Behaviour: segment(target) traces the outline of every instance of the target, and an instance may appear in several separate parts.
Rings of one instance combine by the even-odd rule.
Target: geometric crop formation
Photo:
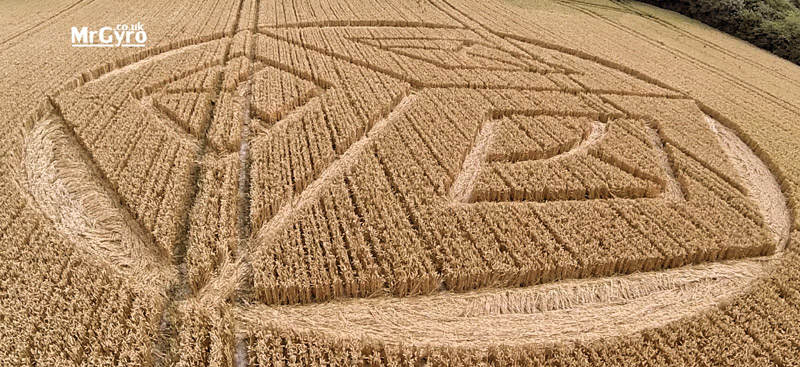
[[[471,0],[428,0],[382,3],[363,0],[162,2],[148,0],[121,4],[94,1],[0,4],[0,168],[0,366],[41,366],[473,366],[794,365],[800,362],[800,235],[796,233],[800,193],[800,68],[666,11],[628,2],[550,0],[527,4]],[[141,22],[148,33],[144,48],[73,48],[65,42],[71,26],[96,26]]]

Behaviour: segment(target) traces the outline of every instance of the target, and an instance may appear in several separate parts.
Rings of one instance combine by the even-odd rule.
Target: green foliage
[[[641,0],[648,3],[684,14],[730,34],[750,42],[755,45],[772,52],[795,63],[800,64],[800,0],[668,0],[664,1],[654,0]]]

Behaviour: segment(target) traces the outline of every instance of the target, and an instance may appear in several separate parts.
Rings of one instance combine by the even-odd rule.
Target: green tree
[[[669,0],[665,1],[651,0],[642,0],[648,3],[686,15],[772,52],[795,63],[800,64],[800,0]]]

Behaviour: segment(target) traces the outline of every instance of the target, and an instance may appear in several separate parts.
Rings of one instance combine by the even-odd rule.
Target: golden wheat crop
[[[797,365],[800,346],[800,220],[800,128],[800,68],[671,13],[633,2],[551,0],[514,4],[500,0],[341,1],[213,0],[201,2],[145,0],[113,4],[102,1],[7,2],[0,4],[0,262],[0,365],[5,366],[396,366],[468,366]],[[72,26],[112,26],[124,21],[144,24],[148,40],[142,48],[70,47],[66,40]]]

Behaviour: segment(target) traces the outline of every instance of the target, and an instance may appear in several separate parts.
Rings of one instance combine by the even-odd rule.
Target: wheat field
[[[0,346],[1,366],[794,366],[800,362],[800,67],[674,13],[630,1],[582,0],[426,0],[380,1],[177,0],[167,1],[41,0],[0,3]],[[142,47],[70,47],[70,27],[98,27],[142,23],[148,37]]]

